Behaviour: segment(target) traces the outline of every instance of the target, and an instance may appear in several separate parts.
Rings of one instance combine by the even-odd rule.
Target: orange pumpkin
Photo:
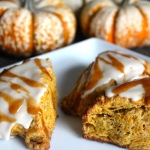
[[[81,13],[81,26],[84,33],[89,37],[97,37],[105,40],[109,42],[117,44],[127,48],[138,47],[150,45],[150,2],[142,0],[136,0],[128,1],[130,0],[125,0],[120,4],[117,5],[113,0],[95,0],[88,4],[84,7]]]
[[[29,56],[33,54],[38,54],[47,52],[69,44],[73,41],[75,35],[76,29],[76,22],[75,17],[73,13],[64,3],[59,0],[43,0],[34,2],[33,0],[9,0],[7,1],[0,1],[0,48],[4,51],[8,53],[12,54],[16,56]]]

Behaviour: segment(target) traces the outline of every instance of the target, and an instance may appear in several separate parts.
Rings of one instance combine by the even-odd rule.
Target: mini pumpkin
[[[141,0],[131,0],[133,1],[126,0],[122,1],[122,3],[117,5],[113,0],[95,0],[85,6],[82,10],[80,18],[81,23],[81,27],[83,31],[83,33],[89,37],[97,37],[105,40],[112,43],[128,48],[138,47],[150,45],[150,3],[149,1]]]
[[[76,29],[76,20],[74,14],[64,3],[59,0],[42,0],[40,1],[36,0],[34,4],[34,0],[9,0],[7,1],[0,1],[0,48],[4,51],[8,53],[12,54],[16,56],[30,56],[33,54],[38,54],[43,53],[65,46],[69,44],[73,41],[75,35]]]

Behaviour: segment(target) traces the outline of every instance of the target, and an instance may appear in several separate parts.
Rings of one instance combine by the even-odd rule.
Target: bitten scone
[[[53,129],[54,130],[57,113],[56,111],[58,95],[57,94],[56,81],[56,77],[53,70],[52,65],[49,59],[28,59],[21,64],[10,68],[3,71],[0,75],[0,138],[8,140],[10,136],[14,136],[18,135],[24,138],[25,142],[29,149],[36,150],[44,150],[49,149],[50,145],[50,141]]]
[[[119,51],[107,51],[98,55],[93,63],[89,65],[87,69],[81,74],[76,83],[75,87],[71,93],[62,100],[62,107],[65,112],[70,114],[73,115],[82,116],[88,109],[90,107],[95,103],[97,97],[104,93],[107,88],[114,85],[118,85],[135,79],[146,77],[150,75],[150,70],[147,61],[143,60],[140,59],[125,53],[123,53]]]
[[[138,79],[115,86],[107,89],[104,94],[97,98],[96,103],[90,108],[88,110],[83,116],[83,121],[82,119],[83,127],[83,131],[84,137],[90,139],[100,141],[113,143],[118,145],[124,147],[134,150],[150,150],[150,78],[144,78],[142,79]]]

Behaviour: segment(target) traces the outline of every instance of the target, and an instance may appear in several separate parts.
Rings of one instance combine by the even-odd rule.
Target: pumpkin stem
[[[83,6],[86,4],[86,0],[81,1],[83,2]]]
[[[24,7],[25,8],[32,12],[34,12],[35,8],[34,4],[34,0],[25,0]]]
[[[122,0],[121,4],[119,5],[122,7],[124,7],[128,5],[129,4],[129,0]]]
[[[22,7],[23,5],[23,0],[18,0],[16,1],[19,6]]]

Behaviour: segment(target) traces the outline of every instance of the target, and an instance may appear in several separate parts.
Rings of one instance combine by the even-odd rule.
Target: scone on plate
[[[132,80],[141,78],[146,77],[150,75],[150,69],[148,64],[147,61],[138,58],[128,54],[118,51],[106,51],[104,52],[99,54],[96,58],[94,62],[87,67],[79,77],[76,83],[75,87],[71,93],[65,97],[62,101],[62,107],[65,112],[69,114],[74,115],[81,116],[87,112],[88,108],[92,106],[96,101],[96,98],[103,94],[107,88],[114,85],[118,85]]]
[[[51,62],[49,59],[41,59],[35,58],[37,59],[29,59],[20,64],[5,70],[0,74],[0,138],[8,140],[10,136],[14,136],[19,135],[24,138],[27,145],[29,149],[36,150],[44,150],[49,149],[51,136],[54,128],[57,114],[56,112],[58,95],[57,96],[56,80],[56,76],[55,76]]]
[[[144,78],[142,79],[138,79],[115,86],[108,88],[103,95],[99,96],[96,100],[95,104],[83,115],[82,119],[83,127],[83,131],[84,137],[89,139],[116,144],[122,147],[125,147],[134,150],[150,150],[150,78]]]

